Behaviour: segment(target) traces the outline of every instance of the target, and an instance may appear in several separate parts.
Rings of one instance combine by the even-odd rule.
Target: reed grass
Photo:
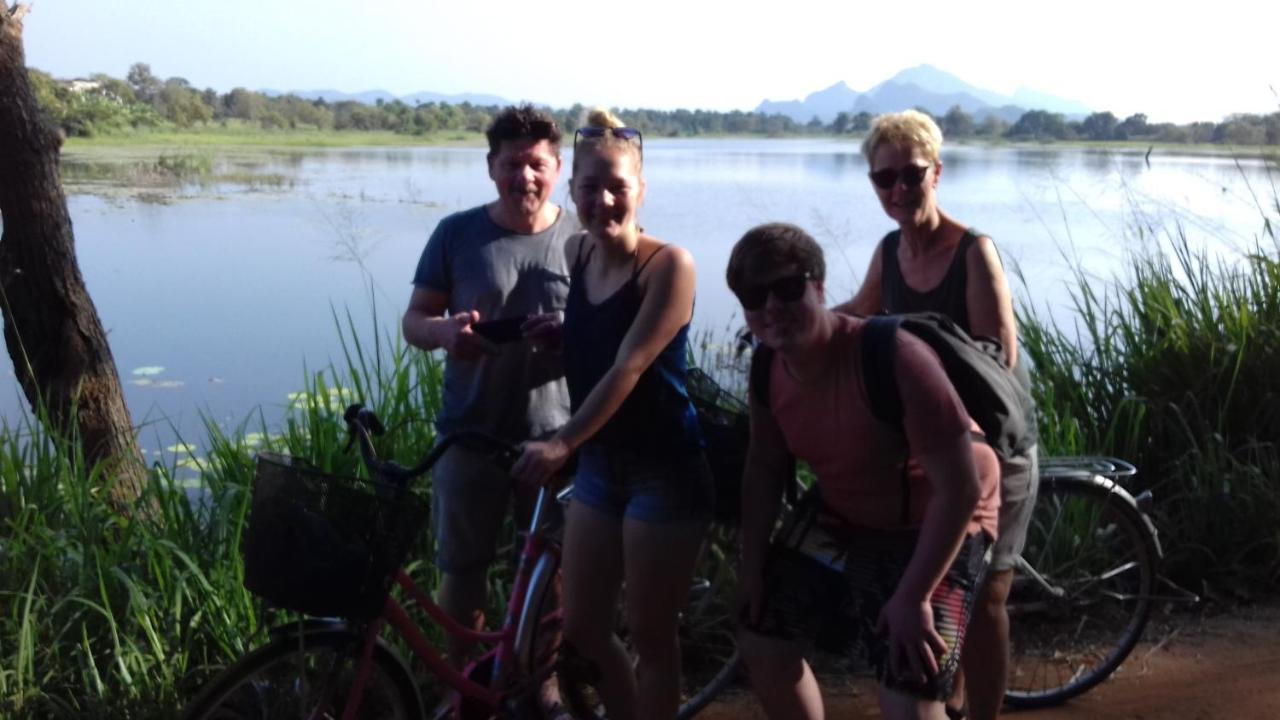
[[[247,522],[254,452],[268,450],[303,457],[330,473],[363,475],[357,456],[347,450],[341,412],[348,402],[363,402],[376,411],[389,430],[376,444],[380,455],[412,463],[435,441],[431,421],[439,411],[443,369],[438,357],[409,348],[385,330],[375,308],[367,330],[348,312],[332,311],[341,346],[341,361],[319,370],[304,368],[305,382],[278,428],[259,411],[229,432],[207,421],[208,449],[193,485],[176,457],[152,465],[142,500],[157,511],[127,520],[110,511],[99,472],[85,463],[75,438],[54,437],[32,418],[0,426],[0,717],[169,718],[216,671],[265,639],[267,627],[291,617],[268,609],[244,590],[239,544]],[[1079,272],[1075,280],[1075,315],[1063,325],[1027,306],[1021,307],[1023,340],[1036,373],[1043,449],[1047,453],[1109,453],[1132,460],[1143,470],[1138,489],[1152,488],[1170,572],[1185,585],[1248,593],[1280,586],[1280,489],[1280,378],[1280,261],[1261,245],[1240,263],[1219,262],[1193,250],[1177,230],[1163,240],[1174,252],[1135,256],[1130,274],[1103,285]],[[720,337],[701,333],[695,343],[696,361],[734,391],[745,392],[745,366],[728,329]],[[409,571],[429,591],[438,583],[429,535],[424,533]],[[511,569],[499,561],[490,579],[492,617],[501,616]]]
[[[210,675],[266,639],[265,629],[291,617],[267,607],[244,590],[240,542],[247,523],[254,452],[263,449],[303,457],[333,474],[364,475],[357,456],[347,450],[342,413],[347,402],[361,401],[378,413],[390,431],[376,442],[380,456],[415,461],[433,442],[432,420],[439,405],[441,365],[435,356],[410,349],[386,335],[362,338],[350,313],[335,313],[345,364],[307,373],[305,385],[278,431],[271,434],[260,411],[230,433],[206,421],[209,451],[198,464],[199,481],[182,481],[177,461],[152,465],[141,501],[158,509],[149,516],[125,519],[112,512],[105,501],[104,478],[84,463],[75,438],[54,437],[34,418],[0,427],[0,672],[0,717],[170,718]],[[418,560],[409,568],[417,581],[431,590],[438,580],[430,564]],[[429,558],[432,549],[426,533],[414,557]]]
[[[1134,255],[1127,275],[1101,284],[1077,269],[1071,290],[1075,313],[1065,325],[1024,305],[1020,311],[1022,339],[1035,368],[1037,401],[1041,414],[1042,451],[1051,454],[1105,453],[1131,460],[1141,469],[1136,490],[1151,489],[1156,497],[1156,520],[1166,552],[1166,572],[1175,579],[1208,592],[1245,597],[1280,585],[1280,488],[1280,373],[1280,273],[1271,221],[1266,221],[1254,251],[1241,258],[1219,258],[1194,249],[1180,226],[1153,237],[1142,227],[1138,240],[1156,239],[1155,247]]]

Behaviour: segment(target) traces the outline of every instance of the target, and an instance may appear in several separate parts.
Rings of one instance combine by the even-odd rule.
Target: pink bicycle
[[[426,501],[409,489],[411,480],[423,476],[453,443],[487,454],[494,462],[510,465],[517,449],[502,441],[479,433],[461,433],[444,438],[414,468],[376,458],[369,435],[384,432],[373,412],[353,404],[344,416],[373,480],[368,482],[325,474],[296,459],[265,453],[258,455],[249,525],[245,542],[245,585],[272,605],[299,612],[305,619],[273,629],[271,641],[231,664],[201,691],[183,714],[188,720],[365,719],[540,717],[539,687],[554,672],[561,619],[559,610],[548,610],[559,562],[559,546],[544,526],[547,503],[556,501],[548,489],[541,489],[524,538],[503,626],[493,632],[476,632],[460,625],[442,611],[401,567],[426,517]],[[477,642],[488,650],[460,672],[449,665],[402,602],[412,602],[439,632]],[[382,636],[388,627],[399,635],[430,676],[421,685],[400,655]]]

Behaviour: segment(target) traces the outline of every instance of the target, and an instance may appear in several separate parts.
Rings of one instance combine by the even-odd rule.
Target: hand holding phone
[[[470,326],[472,331],[493,343],[498,344],[514,342],[523,339],[521,327],[526,320],[527,316],[514,316],[506,318],[477,322]]]

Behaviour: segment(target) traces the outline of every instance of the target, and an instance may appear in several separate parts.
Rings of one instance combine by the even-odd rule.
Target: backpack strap
[[[864,387],[868,398],[869,408],[875,418],[903,435],[903,408],[894,366],[896,354],[896,335],[901,323],[901,317],[892,315],[878,315],[866,318],[861,335],[861,355]],[[904,458],[900,479],[900,487],[902,500],[898,524],[905,526],[909,521],[910,489],[907,459]]]
[[[749,373],[749,387],[752,395],[761,406],[770,410],[770,390],[773,362],[775,353],[773,348],[758,342],[753,351]],[[796,460],[794,454],[788,452],[788,465],[784,482],[784,497],[787,503],[794,506],[798,499],[798,480],[796,476]]]
[[[865,320],[861,335],[861,356],[865,388],[871,412],[879,421],[901,430],[903,412],[894,365],[896,353],[896,334],[901,323],[901,317],[892,315],[879,315],[869,317]]]

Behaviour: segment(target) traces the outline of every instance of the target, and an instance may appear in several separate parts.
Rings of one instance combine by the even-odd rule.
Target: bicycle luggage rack
[[[1137,473],[1137,468],[1129,462],[1113,457],[1098,455],[1070,456],[1045,457],[1040,459],[1040,476],[1055,477],[1074,476],[1079,477],[1100,476],[1118,483],[1121,478],[1134,477]],[[1156,582],[1170,591],[1171,595],[1151,595],[1150,600],[1160,602],[1181,603],[1192,605],[1199,603],[1201,599],[1199,595],[1177,584],[1162,574],[1156,573]],[[1154,497],[1150,490],[1144,490],[1133,498],[1140,512],[1145,516],[1149,516],[1153,509]]]

